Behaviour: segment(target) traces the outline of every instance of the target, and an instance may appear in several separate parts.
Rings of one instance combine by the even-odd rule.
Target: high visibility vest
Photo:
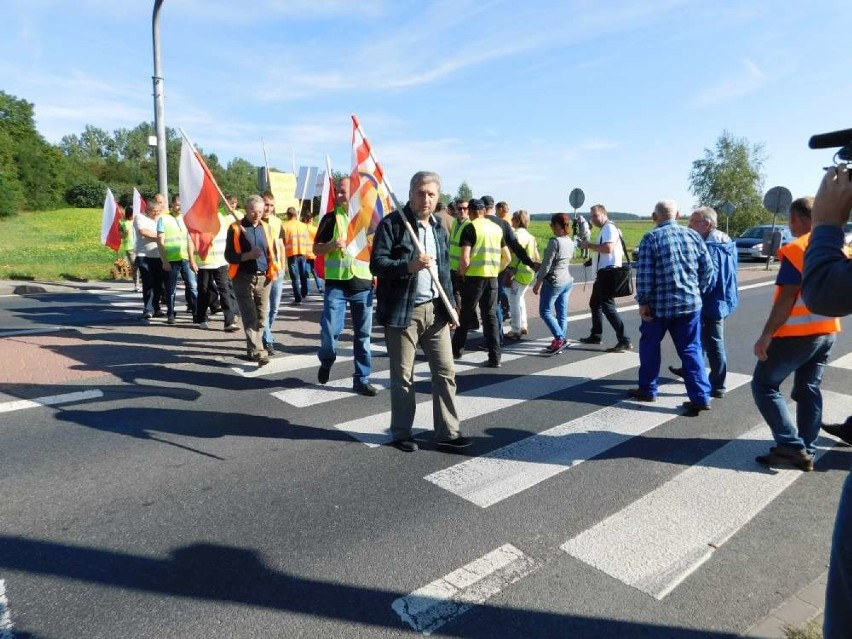
[[[372,276],[368,264],[351,256],[345,249],[335,249],[324,256],[325,279],[343,281],[356,278],[371,280]],[[335,211],[335,226],[332,241],[341,236],[345,236],[349,220],[348,212],[342,207],[338,207]]]
[[[466,219],[461,222],[455,219],[451,232],[449,242],[449,260],[450,270],[458,273],[461,251],[460,241],[462,230],[470,223],[470,219]]]
[[[532,261],[538,261],[538,253],[536,239],[525,228],[521,227],[516,230],[516,235],[519,243],[526,251]],[[532,282],[534,276],[534,272],[532,268],[519,260],[518,256],[514,256],[509,266],[515,271],[514,280],[523,285],[527,285]]]
[[[135,231],[132,220],[123,219],[119,219],[119,224],[120,234],[122,238],[120,248],[121,251],[133,251],[135,248]]]
[[[310,243],[307,225],[296,218],[283,221],[282,227],[284,236],[285,251],[286,257],[303,256],[307,254]]]
[[[476,232],[476,241],[470,252],[470,264],[465,275],[488,278],[497,277],[500,271],[501,253],[501,243],[503,239],[503,231],[499,225],[485,218],[477,218],[471,222]]]
[[[181,217],[177,217],[170,214],[160,216],[160,218],[163,222],[164,231],[163,244],[165,251],[166,260],[170,262],[179,261],[188,259],[188,252],[187,248],[188,232],[186,227]]]
[[[313,223],[306,223],[305,225],[308,238],[305,255],[307,259],[312,260],[316,257],[313,251],[313,246],[315,239],[317,228]]]
[[[272,253],[273,239],[269,225],[261,220],[260,224],[264,231],[267,241],[267,262],[268,266],[265,275],[267,281],[273,281],[278,277],[279,270]],[[240,242],[240,235],[246,229],[240,223],[234,223],[230,226],[233,230],[233,239],[234,249],[237,254],[241,254],[242,250]],[[236,277],[240,267],[240,263],[236,264],[229,264],[229,276],[232,281]]]
[[[793,309],[784,324],[774,332],[773,337],[782,337],[819,335],[839,332],[841,328],[839,319],[813,313],[806,306],[801,296],[801,291],[798,291]],[[802,274],[803,268],[804,254],[810,239],[810,232],[800,237],[778,250],[779,259],[786,259]],[[775,301],[780,294],[781,286],[776,286]]]
[[[213,241],[205,258],[202,259],[197,252],[195,260],[198,268],[210,268],[217,267],[226,263],[224,256],[227,238],[228,221],[228,217],[219,213],[220,225],[220,229]]]
[[[276,241],[281,235],[282,228],[283,224],[280,218],[273,214],[265,220],[261,220],[268,226],[269,234]],[[276,265],[279,271],[283,268],[283,255],[279,255],[279,249],[277,243],[273,242],[271,246],[272,253],[275,259]]]

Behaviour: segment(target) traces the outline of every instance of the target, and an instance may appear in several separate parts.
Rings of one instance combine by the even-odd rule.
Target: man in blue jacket
[[[726,389],[725,384],[727,369],[727,361],[724,340],[724,319],[736,309],[738,302],[738,278],[736,245],[727,234],[717,229],[717,214],[714,209],[705,206],[697,208],[691,215],[688,226],[703,238],[716,270],[716,277],[709,290],[702,294],[701,333],[702,346],[710,367],[709,380],[711,387],[711,397],[722,398]],[[669,366],[669,370],[678,377],[683,377],[683,369]]]
[[[421,171],[413,176],[410,183],[409,201],[402,211],[395,211],[381,220],[374,237],[370,265],[371,272],[378,279],[376,321],[384,326],[391,377],[391,430],[394,446],[405,453],[419,450],[412,431],[416,408],[413,370],[417,346],[423,347],[432,376],[433,422],[438,446],[463,449],[471,442],[460,434],[458,414],[455,403],[456,384],[453,357],[449,331],[451,319],[430,272],[435,272],[448,300],[452,298],[453,290],[450,276],[448,235],[444,227],[433,214],[440,195],[440,178],[436,173]],[[418,251],[406,225],[406,220],[418,236],[422,251]]]

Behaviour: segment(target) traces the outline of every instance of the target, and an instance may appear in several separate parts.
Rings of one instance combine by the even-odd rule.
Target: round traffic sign
[[[786,214],[792,202],[792,195],[789,189],[781,186],[777,186],[770,189],[765,195],[763,201],[764,207],[774,214]]]
[[[575,209],[580,208],[583,204],[585,200],[585,195],[581,188],[574,188],[569,195],[569,202],[571,206]]]

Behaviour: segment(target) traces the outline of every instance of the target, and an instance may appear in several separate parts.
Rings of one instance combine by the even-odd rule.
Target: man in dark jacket
[[[736,245],[727,234],[717,229],[717,215],[714,209],[707,207],[698,207],[690,216],[689,227],[701,235],[716,269],[716,278],[710,289],[702,294],[701,331],[701,340],[703,349],[710,367],[709,379],[712,397],[721,399],[726,389],[725,384],[727,368],[727,362],[724,341],[724,319],[737,308],[738,300],[738,278]],[[670,366],[669,370],[679,377],[683,377],[683,369]]]
[[[413,176],[410,183],[409,202],[402,211],[395,211],[383,219],[377,228],[372,248],[370,271],[378,278],[376,320],[384,326],[391,374],[391,430],[394,446],[405,452],[414,452],[419,448],[412,435],[416,406],[413,370],[417,347],[421,346],[427,358],[432,376],[433,419],[438,445],[453,448],[467,447],[471,441],[461,436],[455,402],[456,384],[450,336],[450,314],[442,300],[434,274],[443,289],[446,300],[453,299],[449,265],[449,246],[447,233],[443,226],[433,215],[440,193],[440,177],[435,173],[420,171]],[[406,228],[406,220],[417,235],[423,251],[418,251],[411,235]]]

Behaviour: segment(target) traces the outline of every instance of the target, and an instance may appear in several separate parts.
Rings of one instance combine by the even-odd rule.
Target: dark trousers
[[[159,311],[162,304],[165,298],[165,283],[164,272],[162,266],[162,260],[158,257],[138,257],[139,270],[142,281],[142,291],[144,310],[152,314]]]
[[[296,255],[287,257],[288,270],[291,281],[294,298],[295,302],[301,302],[308,294],[308,275],[306,259],[303,255]]]
[[[476,321],[476,307],[479,306],[485,340],[488,350],[490,362],[499,362],[501,353],[499,335],[501,331],[497,318],[498,277],[490,278],[470,276],[465,276],[462,283],[460,325],[455,331],[452,342],[453,351],[457,354],[464,350],[468,332]]]
[[[624,324],[619,315],[613,298],[602,295],[601,291],[600,282],[596,279],[593,286],[589,304],[592,319],[591,336],[601,337],[603,330],[602,320],[604,315],[616,333],[616,337],[619,343],[624,343],[629,341],[625,336]]]
[[[216,300],[223,311],[225,325],[232,324],[235,320],[237,309],[236,301],[228,274],[228,266],[223,266],[215,269],[202,268],[197,272],[198,290],[198,301],[193,321],[197,323],[207,320],[208,311]]]

